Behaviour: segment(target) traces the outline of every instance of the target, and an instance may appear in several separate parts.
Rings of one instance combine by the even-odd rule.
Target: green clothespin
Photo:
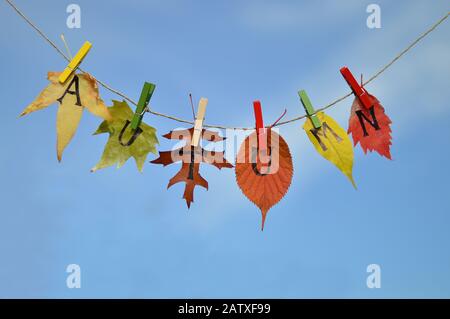
[[[137,107],[133,117],[131,121],[131,129],[136,130],[139,126],[142,121],[144,111],[150,100],[155,89],[155,85],[151,83],[145,82],[143,87],[141,93]]]
[[[314,109],[308,96],[307,95],[305,90],[302,90],[298,92],[300,99],[306,112],[308,117],[311,121],[315,129],[319,129],[322,125],[320,121],[316,115]]]

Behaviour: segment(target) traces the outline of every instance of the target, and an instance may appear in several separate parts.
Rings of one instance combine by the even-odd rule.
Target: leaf
[[[117,163],[118,168],[124,165],[129,158],[133,157],[136,163],[138,170],[142,172],[145,161],[149,152],[156,153],[156,149],[155,145],[159,143],[156,134],[156,129],[142,122],[139,127],[142,129],[142,132],[130,146],[124,146],[120,144],[119,135],[125,125],[127,120],[131,120],[134,114],[128,105],[125,101],[120,102],[113,100],[113,106],[107,108],[112,116],[112,121],[103,121],[98,128],[94,135],[105,133],[109,133],[109,137],[101,158],[94,168],[90,170],[94,172],[100,169],[111,166]],[[131,129],[127,128],[122,137],[122,141],[128,141],[131,137],[133,133]]]
[[[348,177],[354,187],[357,188],[352,175],[353,159],[353,148],[350,140],[345,130],[341,127],[329,116],[322,112],[317,112],[317,116],[322,124],[321,128],[317,129],[314,128],[312,122],[307,119],[302,129],[306,130],[307,135],[319,154],[332,163]]]
[[[359,142],[365,154],[369,151],[375,151],[386,158],[391,159],[390,146],[392,145],[392,141],[390,124],[392,123],[389,117],[385,114],[385,110],[377,99],[377,98],[369,94],[373,106],[369,109],[363,107],[358,98],[355,99],[352,105],[348,131],[352,136],[355,147]]]
[[[177,183],[184,182],[185,186],[183,197],[186,201],[188,208],[190,208],[190,204],[194,201],[194,188],[198,185],[208,189],[208,182],[199,174],[200,163],[205,163],[210,164],[220,169],[234,167],[224,158],[224,152],[208,151],[203,149],[200,145],[196,147],[190,146],[194,127],[186,130],[182,130],[172,131],[162,136],[168,139],[181,140],[185,140],[186,144],[182,147],[169,151],[159,151],[159,157],[150,162],[154,164],[161,164],[165,166],[181,161],[182,165],[180,171],[173,177],[170,180],[167,187],[168,188]],[[222,141],[225,139],[215,132],[203,129],[201,135],[202,139],[214,142]]]
[[[62,158],[62,153],[73,137],[76,131],[80,121],[83,109],[86,108],[95,115],[107,120],[112,120],[107,108],[99,95],[97,83],[94,77],[86,73],[73,75],[62,85],[58,80],[60,72],[48,72],[48,79],[50,83],[31,104],[27,106],[21,114],[23,116],[35,111],[41,110],[58,101],[60,106],[57,113],[57,157],[60,162]]]
[[[293,174],[293,167],[291,155],[287,144],[282,137],[275,132],[270,130],[267,146],[269,151],[270,157],[264,157],[262,153],[258,155],[257,146],[257,138],[255,132],[248,136],[242,144],[236,159],[236,179],[239,186],[242,191],[247,198],[260,208],[262,216],[262,220],[261,229],[263,230],[267,213],[271,207],[278,203],[285,195],[291,183]]]

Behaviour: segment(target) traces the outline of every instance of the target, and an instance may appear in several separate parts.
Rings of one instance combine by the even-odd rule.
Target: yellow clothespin
[[[89,51],[91,49],[92,45],[90,42],[86,41],[81,48],[70,62],[63,72],[61,74],[59,77],[59,82],[63,84],[77,68]]]
[[[194,127],[193,136],[191,142],[191,146],[197,147],[199,143],[201,135],[203,128],[203,123],[206,111],[206,107],[208,102],[208,98],[201,98],[198,105],[198,109]]]

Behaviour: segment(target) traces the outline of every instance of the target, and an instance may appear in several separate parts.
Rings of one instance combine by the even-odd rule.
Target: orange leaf
[[[236,161],[236,176],[237,182],[242,191],[247,198],[260,208],[262,215],[262,224],[261,228],[263,231],[266,215],[268,210],[282,199],[290,186],[293,174],[293,167],[291,155],[287,144],[282,137],[273,131],[269,130],[268,135],[268,149],[269,156],[264,156],[264,154],[258,154],[256,132],[247,137],[241,146]]]

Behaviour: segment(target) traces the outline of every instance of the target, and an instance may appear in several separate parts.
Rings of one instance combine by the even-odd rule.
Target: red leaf
[[[268,147],[270,150],[270,163],[268,160],[262,161],[260,156],[256,156],[257,141],[256,132],[247,137],[241,146],[236,161],[236,176],[237,182],[242,191],[247,198],[260,208],[262,216],[262,229],[263,231],[266,215],[269,209],[280,201],[286,193],[291,183],[293,172],[293,167],[291,155],[287,144],[282,137],[273,131],[269,131]]]
[[[375,151],[391,160],[390,147],[392,144],[391,130],[390,125],[392,123],[388,116],[385,113],[384,109],[376,97],[369,94],[373,106],[369,109],[363,107],[358,98],[355,99],[352,105],[348,131],[352,136],[355,147],[359,142],[365,154],[368,151]]]

